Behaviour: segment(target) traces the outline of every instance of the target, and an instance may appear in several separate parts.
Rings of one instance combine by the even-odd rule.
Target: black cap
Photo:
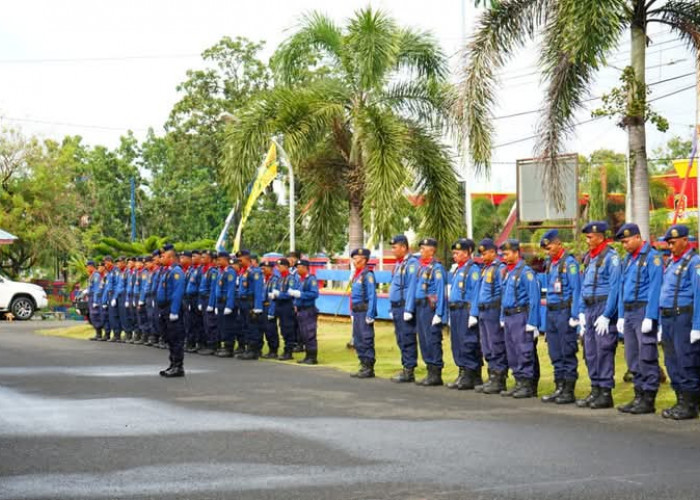
[[[165,252],[170,251],[174,251],[174,249],[175,249],[173,244],[168,243],[163,246],[163,251]]]
[[[240,258],[243,257],[248,257],[251,255],[249,250],[246,249],[242,249],[237,252],[236,253],[236,257]]]
[[[408,240],[406,236],[402,234],[400,234],[393,237],[390,242],[391,245],[398,244],[402,244],[406,246],[408,246]]]
[[[286,258],[281,258],[277,260],[277,265],[285,266],[289,267],[290,265],[290,263],[288,259]]]
[[[180,256],[189,257],[191,258],[193,254],[193,252],[189,251],[183,251]]]
[[[265,261],[260,264],[261,269],[262,268],[274,268],[275,266],[273,262],[269,261]]]
[[[298,259],[300,258],[300,253],[296,251],[290,251],[289,253],[288,251],[287,257],[292,257]]]
[[[357,256],[358,255],[367,258],[369,258],[371,253],[369,249],[365,248],[355,248],[351,253],[351,257]]]
[[[310,266],[310,262],[306,259],[300,259],[297,264],[297,266],[304,266],[308,267]]]
[[[86,266],[93,266],[93,268],[96,264],[95,261],[90,259],[86,261]]]
[[[500,250],[507,250],[516,251],[520,249],[520,244],[519,240],[515,239],[509,239],[504,242],[504,243],[500,245]]]
[[[431,237],[423,238],[420,242],[420,246],[438,247],[438,243],[436,239]]]
[[[464,250],[468,251],[473,252],[475,248],[475,244],[473,240],[466,238],[460,238],[451,246],[452,250]]]

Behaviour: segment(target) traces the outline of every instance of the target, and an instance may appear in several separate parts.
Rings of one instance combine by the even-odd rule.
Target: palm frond
[[[443,127],[450,128],[453,123],[451,112],[455,96],[455,89],[453,85],[430,78],[420,78],[412,80],[402,80],[389,85],[379,98],[379,104],[388,106],[395,112],[407,118],[416,120],[436,128]]]
[[[432,34],[405,28],[398,30],[398,44],[396,58],[399,70],[415,71],[419,77],[445,79],[449,73],[449,70],[446,57],[435,38]]]
[[[477,173],[488,173],[490,169],[493,133],[492,109],[496,98],[497,72],[510,58],[514,50],[524,45],[525,41],[534,36],[536,27],[540,25],[546,20],[548,7],[549,9],[555,0],[506,0],[496,5],[481,16],[475,33],[463,54],[463,68],[458,94],[453,113],[460,124],[463,133],[469,140],[469,148]]]
[[[700,62],[700,4],[696,1],[682,1],[670,0],[662,6],[656,9],[648,11],[648,22],[656,22],[668,26],[672,32],[687,44],[688,48],[696,51],[696,57]]]
[[[381,11],[374,10],[370,7],[356,12],[355,16],[349,22],[346,42],[349,52],[352,53],[357,76],[357,84],[365,91],[377,88],[383,84],[387,75],[396,67],[396,59],[398,48],[397,28],[393,20]]]

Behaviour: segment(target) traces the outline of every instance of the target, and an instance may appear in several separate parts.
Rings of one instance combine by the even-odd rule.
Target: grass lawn
[[[351,327],[349,319],[325,317],[319,321],[318,335],[319,339],[319,361],[322,366],[329,366],[350,373],[357,370],[358,362],[354,351],[345,347],[351,336]],[[392,323],[385,321],[377,321],[375,328],[375,345],[377,360],[375,371],[378,377],[388,378],[401,369],[400,354],[396,344]],[[624,345],[619,343],[616,355],[616,387],[613,393],[616,404],[624,403],[633,398],[633,384],[623,382],[622,378],[626,370],[624,355]],[[541,378],[539,386],[540,395],[551,392],[554,386],[552,368],[548,355],[546,343],[541,336],[538,343],[538,349],[541,366]],[[81,323],[74,326],[48,330],[39,330],[38,334],[78,339],[87,339],[95,333],[89,325]],[[443,355],[446,365],[442,375],[445,382],[453,380],[457,374],[457,370],[452,361],[449,333],[448,329],[444,329]],[[579,348],[579,381],[576,392],[579,397],[585,396],[589,390],[586,366],[582,359],[582,352]],[[675,396],[667,382],[661,386],[657,400],[657,408],[664,408],[675,403]],[[422,377],[425,373],[425,366],[421,365],[416,371],[417,376]],[[514,382],[511,376],[508,382],[510,387]],[[663,354],[661,354],[661,362],[663,367]],[[304,366],[299,369],[313,368]]]

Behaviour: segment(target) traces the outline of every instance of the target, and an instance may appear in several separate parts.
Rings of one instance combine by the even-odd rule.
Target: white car
[[[13,281],[0,272],[0,315],[6,312],[11,312],[15,319],[20,320],[30,320],[36,310],[48,308],[48,300],[45,290],[41,287],[35,284]]]

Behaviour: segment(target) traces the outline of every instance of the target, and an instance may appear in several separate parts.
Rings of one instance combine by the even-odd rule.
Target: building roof
[[[10,244],[14,242],[14,240],[15,240],[19,239],[17,237],[1,229],[0,230],[0,244]]]

